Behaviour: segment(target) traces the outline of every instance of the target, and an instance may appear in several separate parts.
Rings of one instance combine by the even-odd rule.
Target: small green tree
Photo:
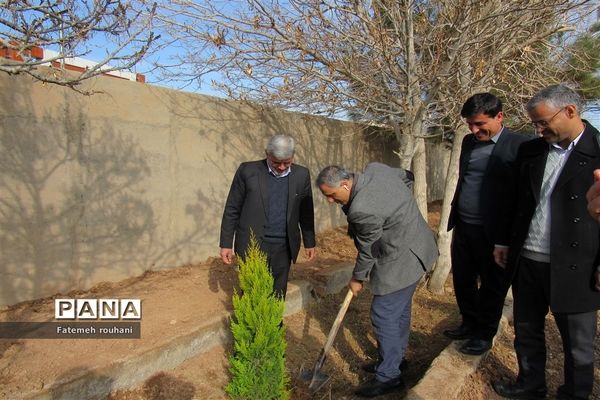
[[[249,248],[245,256],[240,262],[239,280],[242,294],[234,293],[233,300],[234,314],[231,324],[234,342],[234,352],[230,359],[232,379],[225,389],[232,399],[289,399],[288,388],[289,378],[285,370],[284,356],[286,347],[285,330],[281,323],[283,318],[284,300],[273,294],[273,278],[268,268],[266,255],[260,251],[256,239],[252,236]]]

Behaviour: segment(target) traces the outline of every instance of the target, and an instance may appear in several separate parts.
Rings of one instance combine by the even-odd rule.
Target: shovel
[[[320,389],[329,379],[330,377],[320,371],[331,348],[334,340],[351,301],[353,296],[352,290],[348,290],[347,294],[340,308],[329,333],[325,345],[321,350],[318,358],[312,371],[308,370],[301,373],[301,379],[306,380],[310,380],[309,390],[314,393]]]

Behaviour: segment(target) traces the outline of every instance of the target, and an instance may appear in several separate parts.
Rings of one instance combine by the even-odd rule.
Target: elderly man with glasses
[[[495,258],[513,273],[515,347],[519,369],[517,379],[513,382],[501,381],[492,383],[494,390],[503,397],[517,399],[544,399],[547,392],[545,377],[546,350],[545,341],[545,316],[551,311],[562,338],[564,354],[564,383],[558,388],[557,399],[587,399],[591,396],[594,379],[594,343],[597,326],[597,311],[600,307],[600,292],[596,289],[600,284],[600,225],[588,214],[586,192],[593,183],[593,170],[600,168],[600,147],[596,138],[599,133],[589,122],[581,119],[582,101],[577,93],[564,85],[552,85],[538,92],[527,104],[527,112],[540,138],[522,144],[517,155],[518,177],[517,203],[513,217],[509,249],[495,249]]]

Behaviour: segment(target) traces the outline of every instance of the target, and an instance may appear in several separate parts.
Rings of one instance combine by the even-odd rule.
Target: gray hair
[[[340,187],[341,181],[346,180],[352,180],[354,175],[350,172],[346,171],[343,167],[335,165],[331,165],[324,168],[319,174],[316,179],[316,186],[326,185],[330,187],[335,188]]]
[[[580,114],[582,111],[583,103],[579,94],[572,89],[564,85],[552,85],[542,89],[531,98],[526,105],[527,111],[530,111],[541,103],[546,103],[556,108],[563,108],[569,105],[575,105]]]
[[[293,138],[289,136],[281,134],[279,134],[271,137],[268,142],[265,150],[267,154],[277,159],[282,160],[290,158],[294,155],[295,147],[295,142]]]

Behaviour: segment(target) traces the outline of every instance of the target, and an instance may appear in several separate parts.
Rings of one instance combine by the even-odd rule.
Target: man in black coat
[[[463,139],[460,157],[459,176],[448,224],[448,230],[454,229],[451,253],[453,278],[456,299],[462,318],[462,324],[457,328],[444,331],[446,336],[456,340],[469,339],[458,349],[463,353],[475,355],[481,354],[490,349],[501,317],[504,301],[509,285],[509,277],[504,269],[495,263],[493,253],[495,245],[508,246],[509,220],[500,211],[515,198],[513,191],[507,183],[514,180],[517,149],[528,137],[514,133],[503,125],[502,101],[491,93],[480,93],[472,96],[464,103],[461,113],[471,132]]]
[[[227,265],[233,263],[234,243],[235,237],[235,254],[244,257],[249,244],[251,232],[255,235],[262,250],[267,254],[269,266],[274,279],[274,292],[285,299],[288,277],[291,261],[296,261],[302,239],[304,243],[307,260],[312,260],[316,255],[315,241],[313,201],[310,174],[307,168],[293,163],[295,144],[294,139],[285,135],[274,135],[269,141],[266,147],[266,159],[242,163],[235,174],[226,203],[222,220],[220,238],[220,256]]]
[[[537,133],[542,137],[523,144],[517,156],[518,176],[517,204],[512,226],[507,268],[515,271],[513,280],[515,345],[519,368],[516,382],[501,381],[492,383],[496,393],[507,398],[546,398],[545,370],[546,352],[544,333],[545,316],[551,311],[562,338],[564,354],[564,383],[558,389],[557,399],[587,399],[591,396],[594,379],[594,344],[597,322],[597,311],[600,306],[600,293],[596,288],[600,283],[600,225],[587,211],[586,192],[593,183],[593,170],[600,167],[600,147],[596,139],[598,131],[580,116],[582,101],[576,92],[563,85],[553,85],[541,90],[527,104],[527,111]],[[501,264],[506,259],[505,250],[498,248],[494,255]]]

